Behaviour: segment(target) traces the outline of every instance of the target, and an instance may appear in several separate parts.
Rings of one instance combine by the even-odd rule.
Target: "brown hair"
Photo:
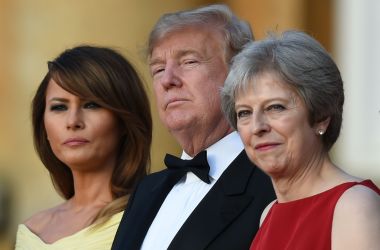
[[[32,119],[34,142],[35,148],[41,160],[50,173],[54,186],[61,196],[67,199],[71,198],[74,194],[73,177],[70,168],[55,156],[48,141],[44,124],[44,119],[46,91],[49,82],[52,78],[60,87],[73,94],[82,98],[93,100],[103,107],[113,112],[120,122],[123,135],[120,139],[116,164],[109,184],[111,189],[112,195],[115,200],[99,213],[96,220],[103,216],[107,219],[115,213],[123,210],[130,193],[139,180],[147,174],[150,162],[150,149],[152,137],[152,122],[149,101],[142,82],[133,66],[119,53],[109,48],[88,46],[79,46],[65,51],[52,61],[48,63],[48,71],[37,90],[32,103]]]

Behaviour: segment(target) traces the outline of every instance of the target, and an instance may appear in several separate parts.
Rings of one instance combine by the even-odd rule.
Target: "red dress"
[[[380,189],[374,183],[369,180],[358,182],[350,182],[341,184],[331,189],[316,195],[298,200],[284,203],[276,203],[272,206],[251,245],[250,250],[278,250],[282,249],[291,250],[326,250],[331,249],[331,235],[333,215],[336,204],[343,193],[348,189],[355,185],[363,185],[372,189],[380,195]]]

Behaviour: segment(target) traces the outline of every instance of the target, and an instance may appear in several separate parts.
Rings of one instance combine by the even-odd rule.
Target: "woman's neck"
[[[85,207],[104,206],[113,200],[112,196],[110,184],[111,176],[112,173],[103,173],[105,172],[97,173],[83,173],[73,172],[74,186],[74,190],[75,194],[71,199],[71,205],[78,208]]]
[[[272,178],[274,187],[279,203],[287,202],[296,200],[312,196],[330,189],[335,186],[350,180],[349,174],[348,175],[333,164],[330,160],[328,156],[325,156],[319,163],[309,167],[303,167],[301,171],[291,176],[287,177]]]

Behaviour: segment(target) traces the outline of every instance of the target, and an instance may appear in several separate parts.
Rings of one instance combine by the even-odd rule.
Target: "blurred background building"
[[[47,61],[52,59],[65,49],[84,43],[116,48],[135,64],[146,82],[152,102],[154,125],[154,132],[152,154],[152,172],[163,168],[163,157],[166,152],[180,154],[180,148],[160,123],[156,114],[147,66],[142,53],[149,31],[161,14],[217,2],[213,1],[191,0],[74,0],[60,1],[38,0],[0,0],[0,210],[0,250],[13,249],[15,232],[18,224],[37,211],[52,206],[62,201],[52,186],[48,173],[35,154],[32,141],[30,116],[31,100],[38,85],[47,71]],[[228,0],[218,2],[228,4],[236,14],[250,23],[257,39],[263,38],[267,31],[282,31],[288,29],[299,29],[307,32],[319,40],[331,53],[340,68],[345,84],[346,101],[342,134],[332,154],[337,164],[353,174],[366,178],[370,178],[380,185],[380,31],[380,1],[376,0]]]

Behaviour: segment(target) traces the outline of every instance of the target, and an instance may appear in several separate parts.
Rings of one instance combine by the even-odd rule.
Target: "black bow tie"
[[[196,155],[193,159],[189,160],[184,160],[172,155],[168,154],[166,154],[164,161],[169,170],[174,172],[182,176],[184,176],[187,172],[191,171],[192,172],[199,178],[206,183],[210,184],[209,173],[210,168],[208,163],[207,160],[207,151],[202,151]]]

